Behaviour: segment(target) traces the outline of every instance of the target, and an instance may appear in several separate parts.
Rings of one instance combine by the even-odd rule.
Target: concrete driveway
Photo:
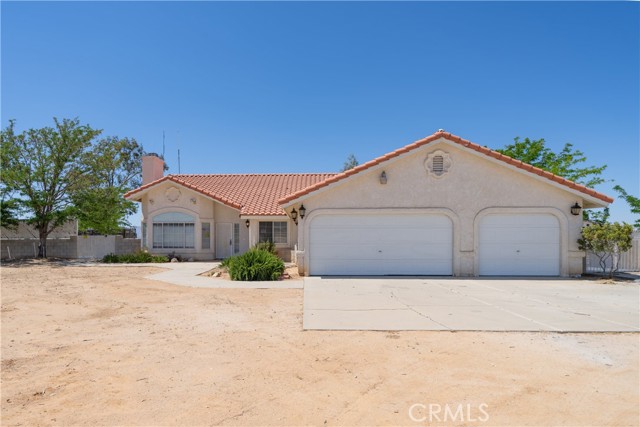
[[[611,285],[579,280],[489,279],[375,278],[314,278],[305,278],[303,327],[312,330],[443,330],[597,332],[612,331],[640,331],[640,286],[637,282]]]

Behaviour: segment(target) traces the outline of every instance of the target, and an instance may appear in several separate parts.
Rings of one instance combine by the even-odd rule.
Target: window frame
[[[151,249],[183,249],[194,250],[196,247],[196,229],[197,221],[195,216],[175,211],[171,211],[158,214],[153,217],[151,223],[152,232]],[[161,230],[158,237],[157,229]],[[175,242],[181,240],[181,245]]]
[[[203,221],[205,222],[201,222],[201,228],[200,226],[201,232],[201,249],[204,250],[211,250],[211,223],[207,221]]]
[[[261,238],[262,230],[262,224],[270,224],[270,241],[276,245],[285,246],[289,245],[289,221],[259,221],[258,228],[258,242],[262,242],[267,241]],[[276,232],[276,224],[280,224],[277,226],[281,228],[284,223],[285,241],[275,242]],[[281,229],[277,231],[282,238],[282,231]]]

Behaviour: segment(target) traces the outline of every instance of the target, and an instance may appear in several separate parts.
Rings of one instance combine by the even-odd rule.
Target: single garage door
[[[443,215],[415,214],[327,214],[315,217],[310,224],[309,270],[311,275],[452,275],[453,238],[451,219]]]
[[[557,276],[560,272],[560,237],[559,222],[553,215],[545,214],[494,214],[483,217],[479,224],[479,275],[516,275],[539,276]]]

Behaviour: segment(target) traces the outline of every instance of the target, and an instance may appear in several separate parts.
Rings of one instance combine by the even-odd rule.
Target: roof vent
[[[438,132],[445,132],[445,130],[441,128],[442,129],[438,129]]]

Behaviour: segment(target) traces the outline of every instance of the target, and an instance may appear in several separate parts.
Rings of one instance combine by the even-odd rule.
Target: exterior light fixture
[[[248,218],[245,222],[246,227],[249,228],[250,224],[250,220]]]
[[[291,212],[291,217],[294,222],[297,226],[298,223],[297,221],[298,215],[298,213],[294,207],[293,210]]]
[[[383,185],[387,183],[387,176],[385,171],[382,171],[379,178],[380,182],[380,184],[384,184]]]
[[[304,205],[301,205],[299,209],[299,215],[301,219],[304,219],[306,212],[306,207],[305,209]]]
[[[580,214],[582,207],[576,202],[570,209],[572,214],[576,216]]]

